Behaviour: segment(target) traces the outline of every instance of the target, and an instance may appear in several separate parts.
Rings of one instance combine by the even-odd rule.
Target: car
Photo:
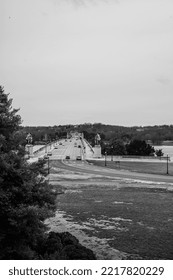
[[[78,148],[81,148],[81,145],[78,145]]]
[[[48,154],[48,156],[52,156],[52,152],[48,152],[47,156]]]
[[[70,155],[69,157],[67,154],[66,159],[70,159]]]
[[[46,153],[43,158],[47,160],[49,159],[49,157]]]
[[[62,145],[61,141],[59,144],[60,145]]]
[[[76,159],[77,160],[82,160],[81,156],[77,156]]]
[[[53,148],[58,149],[58,147],[56,146]]]
[[[38,160],[38,162],[42,162],[44,158],[43,157],[39,157]]]

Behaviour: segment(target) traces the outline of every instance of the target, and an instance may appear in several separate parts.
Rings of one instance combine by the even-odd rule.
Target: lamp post
[[[107,166],[107,160],[106,162],[107,156],[107,152],[105,150],[105,166]]]
[[[169,156],[167,154],[167,173],[166,173],[168,176],[169,172],[169,165],[168,167]]]
[[[82,150],[83,152],[83,158],[85,161],[86,153],[86,147],[84,145]]]
[[[111,161],[113,161],[113,144],[111,147]]]
[[[50,173],[50,165],[49,156],[47,157],[48,165],[48,176]]]
[[[46,141],[45,149],[45,153],[47,153],[48,150],[47,143]]]
[[[80,156],[82,160],[82,153],[83,155],[82,151],[82,147],[80,147]]]

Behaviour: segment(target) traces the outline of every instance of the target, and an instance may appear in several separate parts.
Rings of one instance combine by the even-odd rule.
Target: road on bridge
[[[87,153],[90,152],[90,148],[86,141],[82,140],[78,137],[77,138],[63,139],[57,143],[52,151],[52,156],[50,156],[50,161],[56,161],[56,166],[61,169],[68,171],[70,171],[95,175],[99,175],[104,176],[111,179],[116,178],[123,178],[137,180],[153,181],[154,182],[173,183],[173,177],[168,175],[161,175],[141,173],[136,172],[132,172],[125,170],[112,169],[104,167],[95,166],[89,163],[85,160],[87,157]]]

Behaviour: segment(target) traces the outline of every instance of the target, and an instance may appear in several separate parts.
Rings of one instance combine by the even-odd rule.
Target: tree
[[[0,224],[0,259],[89,259],[95,259],[93,252],[81,245],[77,239],[69,233],[60,233],[48,232],[44,220],[55,213],[56,206],[55,203],[57,193],[53,186],[49,185],[45,179],[46,172],[44,168],[45,161],[31,164],[28,164],[24,157],[25,153],[22,144],[23,134],[20,129],[21,117],[17,114],[18,110],[12,108],[12,99],[9,99],[7,94],[4,93],[4,89],[0,86]]]
[[[134,140],[130,142],[130,143],[126,145],[126,150],[128,155],[133,155],[146,156],[153,155],[155,151],[154,148],[154,147],[150,146],[152,145],[146,143],[145,141],[134,139]]]
[[[53,215],[55,208],[55,202],[56,194],[52,187],[48,185],[43,176],[44,174],[43,163],[28,164],[24,158],[24,149],[20,142],[16,138],[21,122],[21,117],[17,114],[18,110],[12,108],[12,99],[9,99],[9,95],[4,93],[4,89],[0,85],[0,219],[1,223],[0,230],[0,259],[39,259],[38,250],[38,243],[45,238],[46,228],[44,224],[45,219]]]
[[[12,99],[9,99],[7,94],[4,93],[3,87],[0,86],[0,129],[1,141],[3,142],[0,142],[1,147],[1,151],[6,152],[10,151],[11,149],[15,148],[16,144],[14,140],[14,136],[15,130],[16,132],[18,128],[20,123],[21,123],[21,119],[19,115],[17,115],[18,110],[16,109],[12,109],[11,103],[12,105]],[[3,140],[4,138],[4,142]]]
[[[163,154],[162,149],[156,149],[155,152],[156,156],[160,157],[164,155],[164,152]]]
[[[116,155],[125,155],[126,153],[126,149],[123,141],[121,140],[115,140],[110,144],[111,148],[111,154]]]

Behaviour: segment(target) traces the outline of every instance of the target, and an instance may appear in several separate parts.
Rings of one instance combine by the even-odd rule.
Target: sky
[[[24,125],[54,125],[92,123],[100,122],[106,124],[129,126],[136,126],[173,124],[173,5],[173,0],[0,0],[0,33],[1,37],[0,52],[0,83],[13,100],[13,108],[20,108],[20,113]]]

